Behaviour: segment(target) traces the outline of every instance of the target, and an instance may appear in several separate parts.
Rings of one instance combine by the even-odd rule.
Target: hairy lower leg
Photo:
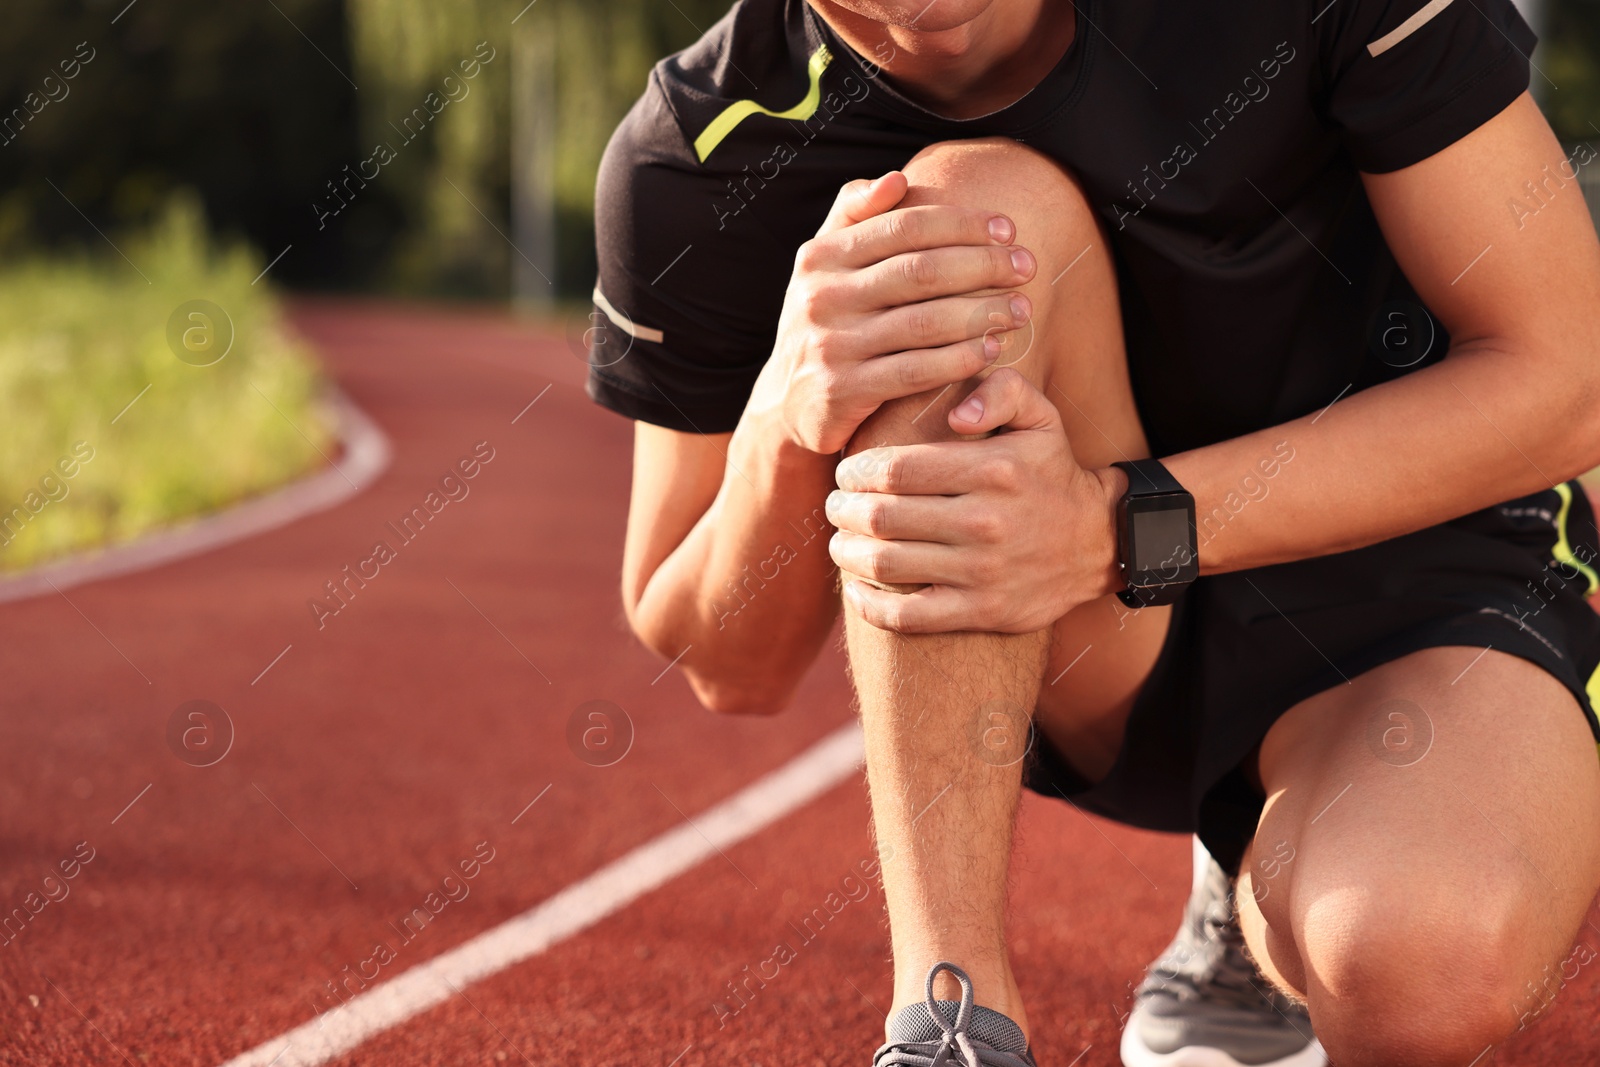
[[[874,825],[880,853],[895,965],[894,1010],[922,999],[927,969],[940,960],[952,961],[972,976],[977,1002],[1003,1012],[1027,1029],[1005,949],[1004,920],[1012,827],[1019,798],[1028,717],[1038,690],[1047,644],[1047,634],[1012,635],[971,633],[907,636],[880,631],[858,618],[846,618],[846,638],[864,726]],[[947,974],[935,996],[954,999],[960,994]]]
[[[1007,959],[1004,925],[1012,829],[1021,789],[1022,761],[1050,644],[1050,631],[1021,635],[964,632],[910,637],[879,630],[845,609],[845,634],[865,732],[867,768],[895,961],[894,1011],[922,999],[928,969],[946,959],[971,975],[977,1002],[1009,1015],[1025,1032],[1028,1027]],[[1069,178],[1053,163],[1018,145],[989,141],[934,146],[904,168],[912,186],[902,207],[918,203],[966,203],[1008,213],[1040,265],[1034,280],[1020,288],[1034,305],[1032,329],[1008,335],[1000,363],[1023,374],[1065,408],[1062,416],[1076,456],[1088,463],[1108,462],[1119,454],[1147,454],[1126,376],[1113,268],[1093,212]],[[955,438],[945,416],[970,390],[970,384],[887,403],[860,427],[848,450]],[[960,995],[956,983],[946,974],[934,994],[944,1000]],[[1088,255],[1069,281],[1055,287],[1067,267]]]

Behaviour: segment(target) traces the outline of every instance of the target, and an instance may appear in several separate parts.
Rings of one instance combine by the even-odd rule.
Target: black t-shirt
[[[596,212],[599,264],[589,390],[594,400],[626,416],[683,431],[720,432],[734,428],[771,348],[796,249],[819,228],[842,183],[899,168],[930,142],[999,135],[1026,143],[1071,169],[1106,226],[1118,274],[1128,358],[1136,401],[1157,456],[1222,440],[1321,409],[1340,396],[1409,371],[1434,332],[1426,363],[1441,358],[1448,340],[1423,311],[1378,230],[1358,173],[1398,170],[1440,151],[1500,112],[1526,89],[1534,36],[1508,0],[1257,0],[1177,4],[1161,0],[1081,0],[1072,46],[1036,88],[1009,107],[969,121],[941,118],[903,97],[801,0],[741,0],[698,44],[656,65],[646,91],[614,134],[599,172]],[[1411,347],[1392,343],[1398,325]]]

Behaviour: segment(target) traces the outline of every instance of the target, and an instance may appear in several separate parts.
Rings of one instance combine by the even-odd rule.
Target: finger
[[[856,369],[856,382],[861,395],[874,398],[875,406],[892,399],[911,396],[964,381],[996,362],[1005,351],[1004,336],[992,334],[933,349],[926,349],[869,358]]]
[[[1003,427],[1014,430],[1043,429],[1059,421],[1059,414],[1049,399],[1022,374],[1011,368],[1001,368],[989,376],[964,400],[949,413],[948,423],[956,432],[969,435],[985,433]]]
[[[843,266],[863,268],[898,255],[936,248],[958,246],[1010,246],[1016,238],[1016,224],[1007,216],[996,211],[950,205],[924,205],[882,212],[840,236]]]
[[[825,504],[825,513],[832,526],[849,533],[883,540],[928,542],[949,545],[967,544],[981,539],[978,524],[968,517],[957,498],[935,495],[905,496],[877,493],[859,493],[837,490],[829,494]]]
[[[1022,293],[1010,292],[983,297],[949,296],[877,312],[864,319],[856,331],[860,350],[873,353],[896,353],[911,350],[937,347],[1019,328],[1027,324],[1032,314],[1032,303]]]
[[[1023,285],[1034,276],[1037,264],[1031,252],[1019,246],[942,246],[896,255],[860,270],[852,280],[860,296],[860,306],[892,308],[940,297],[962,295]]]
[[[1001,463],[1012,464],[1011,458],[985,449],[986,441],[953,441],[867,449],[844,459],[836,468],[836,484],[840,490],[903,495],[958,495],[997,483],[994,466]]]
[[[846,183],[837,195],[829,214],[817,234],[819,237],[871,219],[890,210],[902,200],[909,186],[905,177],[900,171],[892,171],[876,179],[859,179]]]
[[[949,586],[931,585],[910,593],[897,593],[875,588],[863,581],[849,581],[844,586],[844,599],[864,620],[877,628],[905,634],[947,632],[982,628],[966,591]]]
[[[954,581],[962,576],[962,552],[948,545],[917,541],[888,541],[847,531],[836,531],[829,540],[829,553],[835,564],[845,573],[882,583],[907,585]]]

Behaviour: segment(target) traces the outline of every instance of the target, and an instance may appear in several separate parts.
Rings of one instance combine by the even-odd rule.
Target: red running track
[[[85,841],[94,856],[0,953],[0,1063],[216,1065],[332,1007],[326,985],[373,958],[377,942],[400,946],[378,975],[389,978],[521,912],[781,765],[851,716],[840,657],[827,653],[787,715],[765,720],[720,720],[697,707],[681,678],[629,639],[615,594],[629,474],[629,426],[582,396],[582,363],[565,344],[488,313],[407,310],[380,304],[306,303],[295,315],[344,388],[393,438],[395,462],[373,487],[335,510],[177,565],[0,607],[0,912],[12,911]],[[864,1065],[878,1040],[890,985],[879,894],[848,902],[808,944],[792,930],[869,855],[864,789],[852,781],[571,939],[370,1041],[341,1064],[581,1063],[587,1065]],[[1171,933],[1188,886],[1187,841],[1118,827],[1031,796],[1024,803],[1015,879],[1015,956],[1044,1064],[1111,1067],[1131,984]],[[320,627],[307,603],[372,549],[481,440],[494,454],[468,486]],[[1499,1064],[1570,1065],[1600,1044],[1600,967],[1585,967],[1542,1022],[1496,1054]],[[588,699],[610,699],[631,714],[636,740],[619,764],[596,769],[577,760],[565,744],[568,714]],[[168,717],[191,699],[215,701],[235,725],[233,748],[211,767],[188,766],[167,746]],[[406,944],[389,924],[425,902],[459,863],[490,851],[467,890]],[[725,983],[767,960],[780,940],[798,952],[735,1017],[718,1019]],[[161,418],[154,394],[127,417]],[[106,412],[95,447],[117,447]],[[1600,949],[1600,910],[1584,939]]]

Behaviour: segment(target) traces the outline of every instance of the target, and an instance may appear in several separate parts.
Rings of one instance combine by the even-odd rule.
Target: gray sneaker
[[[1135,1005],[1122,1032],[1121,1057],[1125,1067],[1325,1067],[1327,1060],[1304,1009],[1274,989],[1249,959],[1235,913],[1232,883],[1196,839],[1194,888],[1176,938],[1151,966],[1135,994]]]
[[[886,1043],[874,1054],[873,1067],[1037,1067],[1021,1030],[1011,1019],[994,1010],[974,1005],[972,983],[964,971],[949,962],[939,962],[932,967],[927,978],[925,1003],[905,1006],[888,1026]],[[941,970],[948,971],[962,987],[961,1001],[934,1001],[933,982]]]

